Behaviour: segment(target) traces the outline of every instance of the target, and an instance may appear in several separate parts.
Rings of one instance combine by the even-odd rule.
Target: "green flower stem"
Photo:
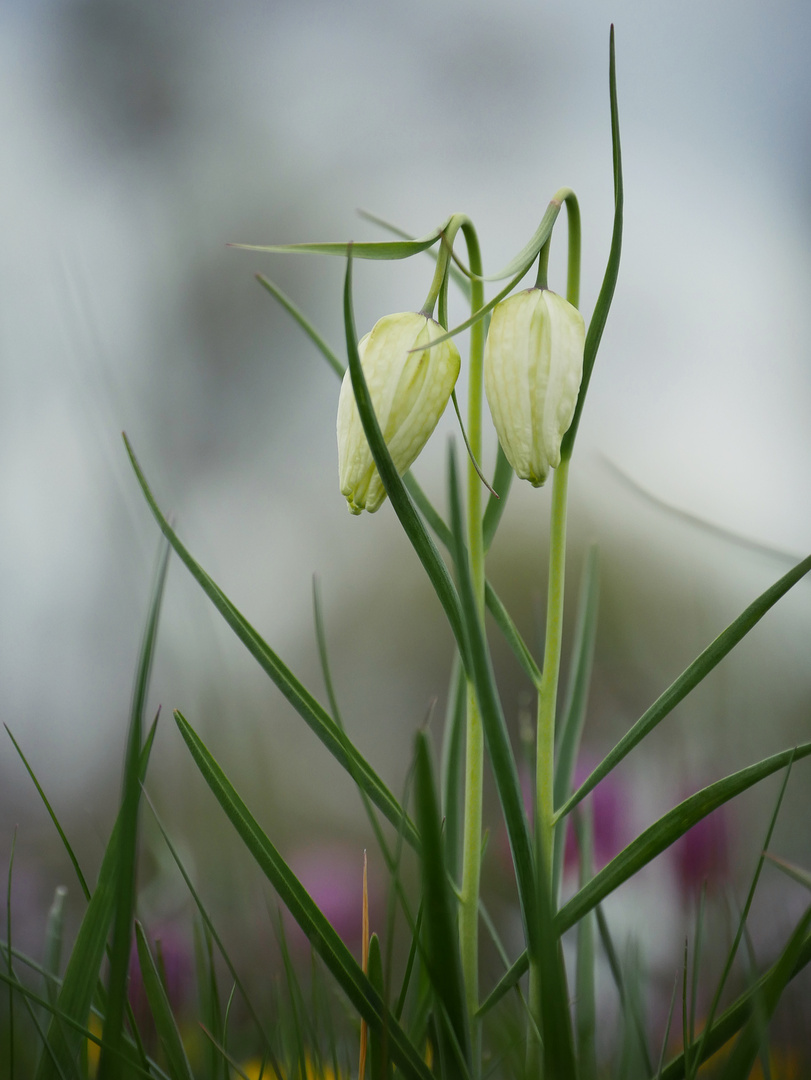
[[[478,918],[482,845],[482,794],[484,759],[483,729],[473,686],[469,680],[467,691],[466,751],[462,880],[460,910],[460,942],[465,990],[470,1019],[478,1011]],[[483,535],[482,484],[473,462],[481,460],[482,436],[483,359],[486,328],[486,320],[480,320],[471,327],[467,434],[472,458],[468,462],[467,485],[467,540],[479,621],[483,627],[485,604],[485,555]],[[461,224],[467,247],[469,265],[473,274],[480,276],[471,281],[471,310],[475,312],[484,304],[480,247],[473,223],[464,217]]]

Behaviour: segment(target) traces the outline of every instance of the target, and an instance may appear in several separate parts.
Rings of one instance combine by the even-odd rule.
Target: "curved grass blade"
[[[444,846],[446,867],[452,881],[460,881],[463,838],[463,787],[466,693],[466,678],[457,652],[453,662],[443,732],[441,767],[441,784],[442,810],[444,821]]]
[[[530,680],[536,687],[540,685],[541,672],[503,603],[489,581],[485,582],[485,603],[518,661]],[[418,508],[443,545],[452,553],[455,549],[455,543],[450,529],[427,498],[416,480],[411,473],[406,473],[403,482]],[[506,499],[505,491],[502,501]]]
[[[556,813],[556,819],[563,817],[578,803],[713,670],[779,600],[811,570],[811,555],[789,571],[745,609],[697,658],[646,711],[579,788]]]
[[[702,819],[736,796],[774,773],[811,754],[811,742],[772,756],[732,774],[702,789],[679,804],[644,831],[610,862],[560,910],[557,917],[561,933],[573,925],[586,913]]]
[[[703,818],[731,799],[792,762],[811,755],[811,742],[774,755],[710,785],[679,804],[642,833],[569,900],[559,911],[556,917],[557,930],[561,934],[574,925],[605,898]],[[512,988],[528,969],[529,959],[525,950],[502,977],[480,1008],[478,1015],[486,1013]]]
[[[102,860],[97,883],[85,913],[66,969],[57,1003],[58,1009],[48,1028],[48,1043],[63,1070],[69,1067],[68,1063],[75,1060],[86,1028],[86,1022],[97,985],[108,934],[116,910],[122,829],[123,806],[119,813]],[[139,784],[144,780],[158,720],[151,727],[138,760]],[[38,1066],[35,1080],[52,1080],[57,1074],[54,1060],[42,1056]],[[136,683],[135,702],[139,700],[138,689],[141,674],[151,662],[150,652],[142,650],[140,671]],[[146,633],[143,645],[154,645],[154,641]],[[64,1024],[71,1028],[70,1033],[63,1030]],[[152,601],[161,599],[157,593]]]
[[[8,726],[3,724],[16,750],[32,780],[41,799],[55,827],[76,874],[81,889],[86,901],[90,901],[91,893],[74,851],[49,801],[32,768],[14,736]]]
[[[421,866],[425,941],[424,959],[439,1005],[436,1016],[441,1041],[449,1040],[451,1045],[456,1043],[469,1069],[471,1062],[471,1048],[458,937],[458,924],[453,910],[441,835],[440,810],[434,783],[427,738],[424,732],[419,732],[416,739],[415,760],[415,811],[422,844]],[[450,1025],[450,1032],[444,1031],[444,1022]],[[449,1047],[447,1057],[453,1056]]]
[[[448,571],[407,492],[406,488],[393,463],[378,423],[359,357],[352,301],[352,248],[347,259],[344,294],[344,313],[346,340],[353,391],[364,431],[376,466],[393,508],[428,576],[443,607],[464,661],[466,657],[459,599]]]
[[[109,956],[110,964],[104,1034],[98,1073],[99,1080],[107,1080],[117,1074],[119,1053],[124,1043],[124,1016],[126,1007],[135,902],[138,843],[138,820],[141,790],[141,778],[139,774],[144,712],[157,636],[160,612],[171,549],[163,538],[134,686],[122,789],[121,809],[119,814],[120,830],[116,876],[116,895],[112,939]]]
[[[358,211],[359,216],[398,236],[407,241],[412,242],[416,239],[405,230],[370,212],[360,209]],[[465,299],[469,301],[470,295],[470,282],[466,272],[464,274],[452,261],[449,265],[449,275],[462,293]],[[456,257],[452,252],[452,259],[456,262]]]
[[[141,923],[135,922],[135,933],[138,957],[145,991],[155,1024],[158,1036],[166,1058],[167,1068],[173,1080],[194,1080],[190,1065],[171,1008],[169,1001],[154,960],[152,956]]]
[[[526,937],[531,953],[537,946],[538,909],[532,846],[516,766],[497,689],[489,651],[479,618],[468,553],[464,541],[464,529],[453,445],[449,449],[449,481],[452,527],[461,601],[464,613],[464,630],[470,657],[469,676],[473,684],[480,713],[487,747],[508,834],[517,881]]]
[[[317,347],[339,378],[343,377],[346,368],[342,362],[297,306],[270,280],[257,272],[256,279],[288,312],[295,320]]]
[[[176,553],[236,635],[273,681],[288,701],[336,759],[355,781],[360,783],[370,798],[392,824],[398,829],[404,816],[398,802],[370,765],[360,754],[324,709],[287,667],[194,559],[179,538],[158,506],[125,435],[124,441],[134,470],[147,502],[159,526]],[[418,839],[412,823],[406,817],[404,831],[407,842],[413,847],[418,846]]]
[[[596,640],[598,602],[599,598],[599,554],[595,544],[589,549],[583,569],[580,587],[568,686],[558,742],[554,784],[554,806],[560,806],[570,794],[586,714]],[[553,894],[557,897],[562,871],[566,830],[562,826],[555,829],[553,875]]]
[[[778,1000],[783,987],[803,970],[811,961],[811,934],[807,933],[811,920],[811,908],[805,913],[790,939],[781,957],[745,992],[723,1013],[717,1018],[705,1038],[702,1034],[700,1064],[712,1056],[742,1029],[759,1007],[766,994],[766,1001],[777,992]],[[661,1080],[682,1080],[685,1076],[685,1057],[682,1052],[661,1070]],[[736,1076],[747,1075],[746,1071],[736,1073]]]
[[[614,28],[612,24],[610,32],[610,50],[609,83],[612,141],[614,195],[615,204],[612,237],[607,265],[603,281],[587,332],[585,341],[583,371],[578,398],[572,422],[561,443],[561,457],[568,460],[571,456],[592,372],[612,301],[618,277],[622,243],[624,196],[617,96]]]
[[[345,945],[257,823],[213,757],[182,715],[175,710],[174,716],[179,729],[203,777],[248,849],[290,912],[354,1006],[371,1027],[387,1030],[393,1058],[399,1065],[404,1075],[416,1080],[430,1080],[430,1074],[415,1048],[411,1044]]]
[[[232,243],[227,246],[243,250],[279,254],[305,254],[312,253],[347,257],[352,250],[356,258],[391,261],[405,259],[425,251],[438,241],[450,222],[450,216],[438,227],[423,237],[412,240],[405,240],[385,242],[328,242],[300,243],[288,245],[254,245],[238,243]]]
[[[508,496],[514,475],[512,468],[499,442],[492,486],[493,490],[498,493],[499,498],[489,497],[483,517],[483,542],[485,551],[489,550],[506,507]]]

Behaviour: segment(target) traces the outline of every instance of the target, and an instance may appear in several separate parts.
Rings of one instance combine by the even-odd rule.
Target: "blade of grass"
[[[415,812],[422,842],[421,869],[424,919],[425,961],[440,1008],[439,1017],[446,1018],[467,1066],[471,1064],[471,1035],[468,1024],[458,936],[458,924],[453,907],[441,837],[440,811],[435,789],[427,737],[424,732],[419,732],[416,739],[415,762]],[[448,1036],[443,1024],[438,1024],[441,1039]]]
[[[169,1001],[147,941],[141,924],[136,921],[135,926],[136,945],[145,992],[155,1024],[157,1033],[165,1055],[168,1071],[174,1080],[193,1080],[193,1075]]]
[[[779,753],[728,776],[701,790],[675,807],[642,833],[610,862],[560,909],[556,917],[558,933],[565,932],[617,888],[703,818],[731,799],[790,763],[811,755],[811,743],[805,743],[796,748]],[[480,1008],[479,1016],[490,1010],[515,984],[528,969],[528,956],[525,950],[502,977]]]
[[[66,969],[58,999],[58,1010],[48,1027],[48,1042],[63,1069],[67,1067],[66,1063],[74,1060],[86,1029],[86,1022],[97,985],[105,945],[115,909],[121,828],[120,814],[115,824],[103,858],[96,886],[85,913]],[[140,756],[139,775],[142,782],[145,775],[156,729],[156,722],[151,728]],[[51,1080],[55,1073],[52,1059],[42,1057],[38,1066],[35,1080]],[[72,1029],[69,1034],[62,1034],[63,1023]]]
[[[710,1031],[743,934],[763,867],[766,855],[782,804],[795,758],[791,757],[787,765],[786,770],[767,829],[760,856],[755,869],[744,906],[739,919],[737,930],[709,1009],[705,1022],[704,1031],[706,1035]],[[701,1058],[703,1047],[703,1037],[697,1055],[697,1060]]]
[[[610,32],[609,88],[611,119],[614,197],[614,218],[609,256],[603,281],[587,331],[584,350],[583,373],[573,420],[561,443],[561,457],[566,460],[571,457],[595,361],[613,298],[619,271],[622,242],[624,204],[624,194],[617,94],[614,28],[612,24]]]
[[[30,776],[43,803],[57,831],[63,845],[73,866],[81,889],[86,900],[90,901],[91,893],[72,847],[51,805],[32,768],[14,736],[8,726],[4,726],[18,754]]]
[[[777,602],[811,570],[811,555],[794,567],[763,593],[717,637],[650,707],[622,738],[578,789],[556,813],[558,819],[566,815],[579,802],[706,677],[750,631]]]
[[[194,559],[182,543],[158,506],[125,435],[124,440],[136,476],[155,519],[174,550],[229,626],[289,702],[334,757],[353,778],[358,778],[371,799],[396,828],[404,814],[395,798],[369,764],[358,752],[325,710],[293,674]],[[406,838],[411,846],[417,846],[418,838],[412,824],[407,822],[405,830]]]
[[[255,820],[219,766],[183,716],[177,710],[174,715],[179,729],[202,775],[246,846],[349,999],[371,1026],[388,1024],[393,1057],[405,1075],[422,1080],[429,1080],[429,1074],[421,1059],[364,975],[354,958]]]
[[[514,474],[512,468],[499,442],[497,452],[496,464],[492,484],[493,490],[498,493],[499,498],[489,497],[484,513],[482,525],[484,550],[488,551],[495,537],[499,525],[507,504],[507,500]]]
[[[444,821],[444,847],[446,866],[452,881],[458,882],[461,874],[462,834],[464,747],[466,695],[466,678],[457,652],[452,667],[443,735],[441,774],[442,810]]]
[[[781,956],[760,978],[717,1018],[702,1040],[699,1064],[707,1060],[739,1032],[751,1017],[758,1001],[764,993],[773,995],[778,986],[782,994],[782,988],[811,962],[811,935],[806,931],[811,922],[811,908],[802,918]],[[670,1061],[661,1072],[661,1080],[682,1080],[685,1076],[685,1057],[683,1053]],[[787,958],[790,951],[791,957],[790,970]],[[738,1076],[747,1074],[738,1072]]]
[[[578,1080],[596,1080],[597,1072],[596,1041],[596,1001],[595,978],[596,954],[594,936],[594,918],[592,912],[578,923],[575,995],[575,1021],[577,1042]],[[593,875],[593,830],[591,809],[587,805],[585,814],[574,817],[578,844],[580,884],[583,888]]]
[[[266,1046],[266,1050],[277,1075],[281,1075],[279,1064],[274,1057],[271,1042],[257,1011],[232,961],[196,888],[179,854],[146,791],[144,797],[154,817],[155,822],[196,906],[206,930],[216,945],[230,974],[241,994],[246,1007],[254,1022],[256,1029]]]
[[[557,752],[554,787],[554,801],[556,807],[564,803],[570,792],[586,714],[596,640],[599,593],[599,554],[596,545],[591,545],[584,564],[578,599],[578,609],[574,632],[574,640],[565,705],[563,710]],[[557,897],[562,872],[566,829],[560,826],[555,830],[553,892]]]
[[[449,216],[441,225],[425,236],[412,241],[374,242],[320,242],[285,245],[255,245],[236,243],[230,243],[229,247],[245,250],[277,254],[319,254],[341,256],[347,256],[351,247],[356,258],[389,261],[405,259],[425,251],[438,241],[451,220]]]
[[[343,378],[345,367],[342,362],[297,306],[272,281],[261,274],[256,273],[256,279],[289,313],[317,347],[339,378]]]
[[[370,212],[360,209],[358,211],[359,216],[412,243],[415,239],[411,234],[386,220]],[[449,275],[468,301],[470,293],[470,282],[468,276],[457,268],[451,260],[449,264]],[[426,253],[436,261],[435,257],[426,249]],[[456,260],[456,254],[452,252],[452,260]]]
[[[7,904],[6,918],[7,956],[7,967],[9,978],[13,977],[12,962],[12,881],[14,857],[16,847],[17,827],[13,829],[7,880],[6,900]],[[8,1075],[10,1080],[14,1080],[15,1070],[15,1034],[14,993],[9,993],[8,998]]]
[[[118,1071],[118,1057],[124,1042],[124,1019],[132,942],[138,848],[138,822],[141,788],[139,761],[142,747],[143,721],[171,547],[162,539],[149,609],[134,683],[119,816],[120,828],[116,874],[116,892],[104,1033],[97,1080],[110,1080]]]

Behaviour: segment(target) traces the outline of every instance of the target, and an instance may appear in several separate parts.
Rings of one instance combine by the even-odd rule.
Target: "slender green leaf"
[[[255,820],[219,766],[183,716],[177,710],[174,715],[179,729],[201,773],[239,835],[293,917],[298,923],[323,961],[339,983],[349,999],[370,1026],[387,1027],[393,1057],[405,1075],[422,1080],[429,1080],[430,1075],[424,1063],[369,982],[354,958]]]
[[[351,250],[355,258],[390,261],[405,259],[425,251],[438,241],[451,220],[450,217],[441,225],[425,236],[412,241],[368,242],[355,243],[351,242],[302,243],[287,245],[254,245],[233,243],[228,246],[244,250],[280,254],[316,254],[348,256]]]
[[[339,378],[343,377],[345,370],[345,366],[323,338],[315,329],[297,306],[271,280],[260,274],[256,274],[256,279],[288,312],[310,338],[322,354]]]
[[[599,592],[599,554],[596,545],[592,545],[587,555],[582,574],[565,706],[563,711],[558,742],[554,784],[554,801],[556,807],[564,803],[570,794],[587,708],[596,639]],[[562,872],[566,830],[560,825],[555,831],[554,850],[554,894],[557,895]]]
[[[798,761],[811,754],[811,742],[774,755],[711,784],[686,799],[645,830],[598,873],[585,888],[581,890],[559,911],[558,918],[561,932],[574,925],[581,917],[706,816],[739,794],[786,766],[793,760]]]
[[[580,921],[577,930],[576,982],[575,991],[575,1020],[577,1044],[578,1074],[579,1080],[596,1080],[597,1072],[596,1045],[596,1001],[595,978],[596,958],[594,917],[591,913]],[[581,889],[593,876],[593,827],[590,806],[585,813],[575,817],[580,865],[579,869]]]
[[[119,1069],[119,1055],[124,1043],[124,1016],[126,1008],[135,903],[138,844],[138,821],[142,780],[139,774],[144,712],[157,636],[160,612],[171,549],[166,541],[162,540],[147,622],[143,637],[133,691],[128,738],[122,786],[115,908],[112,937],[104,1034],[98,1072],[99,1080],[109,1080]]]
[[[467,681],[457,652],[454,658],[450,682],[443,735],[441,774],[442,809],[444,820],[444,845],[446,865],[452,881],[456,882],[460,879],[463,838],[463,810],[465,723],[467,695]]]
[[[118,888],[117,883],[121,837],[121,812],[120,810],[103,858],[96,886],[85,913],[64,975],[55,1013],[48,1030],[48,1043],[62,1068],[68,1068],[67,1063],[74,1060],[79,1048],[98,981],[105,945],[114,914]],[[139,776],[142,783],[145,776],[156,729],[156,721],[151,728],[140,755]],[[40,1060],[35,1080],[50,1080],[57,1075],[53,1059],[43,1056]],[[72,1029],[67,1034],[63,1030],[64,1023]]]
[[[485,599],[486,605],[519,663],[535,687],[540,684],[541,672],[502,601],[489,581],[485,583]],[[406,473],[403,480],[416,505],[443,545],[452,553],[455,549],[455,542],[450,529],[430,502],[411,473]]]
[[[551,893],[551,875],[543,857],[543,852],[539,850],[537,898],[538,910],[538,972],[541,984],[540,999],[540,1013],[544,1068],[543,1076],[565,1080],[577,1076],[571,1011],[560,936],[555,924],[554,909]],[[530,982],[534,978],[531,971]]]
[[[138,956],[145,992],[155,1024],[157,1033],[165,1054],[168,1071],[174,1080],[193,1080],[193,1075],[169,1001],[147,941],[141,923],[135,922],[135,933]]]
[[[557,818],[564,816],[578,803],[713,670],[779,600],[811,570],[811,556],[807,556],[763,593],[715,639],[648,709],[609,753],[578,789],[557,812]]]
[[[449,481],[452,527],[455,543],[455,560],[464,615],[464,631],[471,661],[468,671],[472,681],[481,718],[488,752],[506,825],[515,870],[527,941],[531,951],[535,950],[538,921],[534,865],[530,835],[516,766],[497,689],[489,650],[479,617],[468,553],[464,543],[464,529],[453,445],[449,449]]]
[[[619,271],[622,241],[624,198],[617,95],[614,29],[613,24],[610,33],[610,50],[609,83],[612,141],[614,196],[615,206],[611,245],[605,275],[589,325],[585,341],[583,371],[578,398],[572,422],[561,443],[561,457],[567,459],[571,457],[593,368],[613,298]]]
[[[31,778],[42,801],[59,835],[61,841],[73,866],[82,891],[86,900],[90,900],[91,893],[72,847],[51,805],[32,768],[14,736],[8,726],[4,725],[7,732],[15,748]]]
[[[415,811],[422,844],[421,864],[425,943],[425,961],[440,1008],[437,1021],[441,1032],[444,1026],[440,1021],[446,1017],[464,1060],[469,1066],[471,1061],[471,1046],[459,947],[458,926],[452,903],[441,836],[440,808],[435,789],[427,737],[424,732],[419,732],[416,740],[415,763]]]
[[[499,442],[497,453],[496,464],[492,483],[492,487],[499,497],[495,499],[492,494],[488,500],[483,517],[483,542],[485,551],[489,550],[494,538],[507,504],[507,500],[514,475],[512,468]]]
[[[389,1080],[392,1074],[387,1052],[387,1033],[373,1028],[370,1032],[370,1052],[371,1080]],[[385,992],[380,944],[377,934],[372,934],[369,945],[368,970],[369,981],[383,1000]],[[362,1076],[358,1080],[365,1080]]]
[[[811,961],[811,934],[807,933],[811,912],[809,908],[797,928],[805,927],[797,942],[797,930],[793,933],[781,957],[746,991],[716,1019],[706,1037],[702,1039],[700,1064],[713,1055],[742,1029],[753,1014],[764,994],[771,997],[779,988],[778,997],[786,983],[798,975]],[[685,1076],[685,1056],[682,1052],[661,1070],[661,1080],[682,1080]],[[786,970],[789,966],[786,955],[790,951],[793,958],[787,978]]]
[[[390,791],[325,710],[286,666],[194,559],[178,537],[158,506],[125,435],[124,440],[136,476],[155,519],[174,550],[229,626],[298,713],[334,757],[356,782],[360,783],[371,799],[396,828],[403,817],[403,811]],[[412,824],[407,820],[404,835],[411,846],[417,846],[418,838]]]
[[[745,903],[740,916],[736,934],[729,951],[708,1012],[705,1019],[705,1035],[710,1031],[740,943],[742,938],[770,843],[787,787],[793,764],[793,757],[788,763],[768,826],[761,850],[752,878]],[[696,1060],[700,1060],[704,1040],[698,1049]]]
[[[352,300],[352,256],[351,251],[347,261],[344,295],[344,314],[348,355],[353,390],[363,428],[376,466],[393,508],[428,576],[444,609],[464,661],[465,657],[459,600],[450,575],[420,517],[392,460],[378,423],[366,382],[358,352]]]
[[[785,874],[793,880],[802,885],[807,889],[811,889],[811,873],[800,867],[782,858],[766,853],[766,857]]]
[[[412,242],[416,239],[411,234],[382,218],[360,208],[359,216],[408,241]],[[454,265],[456,258],[455,253],[452,260],[449,264],[448,272],[450,277],[461,291],[465,299],[469,300],[470,294],[470,283],[468,271],[463,272]],[[425,253],[436,261],[436,257],[427,249]],[[449,224],[452,219],[447,219]]]
[[[799,760],[811,754],[811,742],[774,755],[712,784],[691,796],[670,811],[642,833],[598,873],[585,888],[579,890],[559,911],[556,918],[558,932],[562,933],[574,925],[598,904],[703,818],[745,790],[788,765],[793,760]],[[528,969],[529,959],[525,950],[502,977],[479,1009],[479,1015],[486,1013],[509,991]]]

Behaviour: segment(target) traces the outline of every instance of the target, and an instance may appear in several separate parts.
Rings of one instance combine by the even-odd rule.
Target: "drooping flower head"
[[[536,486],[544,484],[550,468],[559,466],[561,442],[573,419],[582,376],[585,331],[583,319],[578,310],[561,297],[547,289],[532,288],[513,295],[497,305],[493,311],[484,355],[484,382],[488,403],[501,446],[516,474]]]
[[[461,364],[459,352],[450,339],[431,347],[431,342],[445,333],[440,324],[422,314],[409,312],[384,316],[359,342],[358,351],[373,406],[385,441],[397,471],[401,476],[418,456],[444,411],[458,376]],[[348,369],[340,391],[337,419],[340,488],[353,514],[376,511],[385,499],[386,494],[363,429]]]

